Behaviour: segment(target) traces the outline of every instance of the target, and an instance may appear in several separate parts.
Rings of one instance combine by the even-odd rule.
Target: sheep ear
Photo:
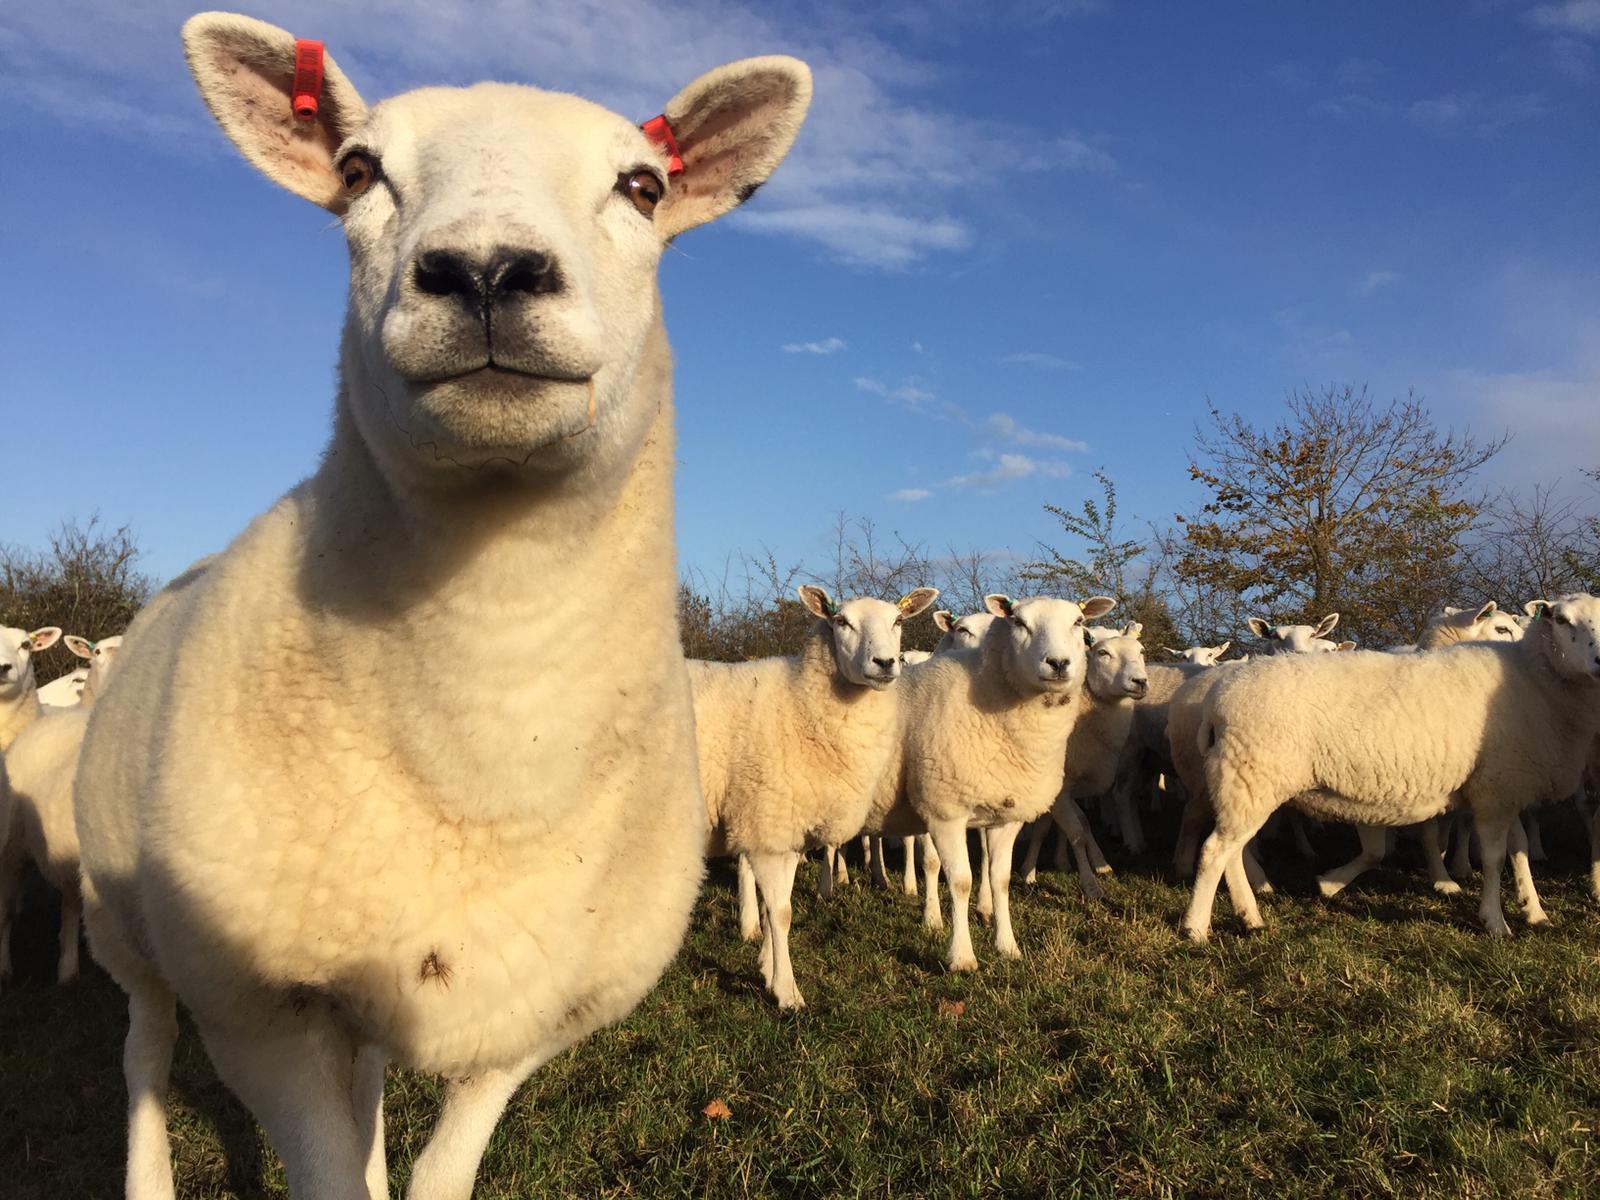
[[[1090,620],[1100,617],[1115,607],[1118,602],[1114,597],[1096,596],[1082,602],[1080,608],[1085,618]]]
[[[1129,622],[1123,629],[1122,636],[1138,639],[1142,633],[1142,623],[1136,622]]]
[[[1231,640],[1228,640],[1213,648],[1216,655],[1220,657],[1231,647]]]
[[[818,618],[827,619],[837,614],[839,608],[823,588],[813,585],[803,585],[796,590],[804,607]]]
[[[1442,614],[1446,617],[1457,615],[1464,610],[1455,606],[1449,605],[1444,605],[1442,609]]]
[[[659,229],[668,238],[721,216],[749,198],[769,177],[790,149],[806,115],[812,95],[812,78],[807,64],[785,55],[744,59],[707,72],[679,92],[664,108],[665,132],[675,146],[681,168],[670,175],[666,195],[654,217]]]
[[[66,647],[75,655],[81,658],[93,660],[93,643],[83,637],[75,635],[68,635],[62,639]]]
[[[1496,602],[1492,600],[1482,606],[1475,615],[1474,622],[1484,621],[1498,610]]]
[[[1523,609],[1525,615],[1531,620],[1536,620],[1545,614],[1551,604],[1549,600],[1536,599],[1525,602]]]
[[[1315,628],[1313,636],[1320,638],[1324,637],[1338,625],[1340,614],[1336,612],[1329,614],[1322,619]]]
[[[954,624],[954,618],[951,610],[937,610],[932,614],[932,618],[937,628],[943,632],[949,632]]]
[[[35,655],[41,650],[47,650],[61,640],[61,625],[47,625],[40,629],[36,629],[28,635],[28,642],[32,645]]]
[[[1159,652],[1175,657],[1181,657],[1181,652],[1165,645],[1158,646]]]
[[[939,590],[928,586],[915,589],[901,597],[897,605],[903,617],[909,619],[917,616],[927,609],[937,598]]]
[[[989,594],[984,597],[984,606],[985,610],[996,617],[1009,618],[1013,615],[1015,605],[1011,598],[1003,594]]]
[[[288,32],[264,22],[236,14],[209,12],[190,17],[181,30],[185,53],[202,98],[226,134],[251,164],[289,191],[340,215],[348,202],[332,159],[336,149],[365,120],[366,104],[329,55],[322,55],[323,78],[313,117],[303,120],[293,112],[296,69],[296,39]]]
[[[1272,626],[1264,619],[1257,617],[1248,618],[1247,624],[1252,633],[1258,638],[1264,639],[1270,636],[1272,632]]]
[[[1352,640],[1347,640],[1337,643],[1336,650],[1342,652],[1355,650],[1357,643]]]

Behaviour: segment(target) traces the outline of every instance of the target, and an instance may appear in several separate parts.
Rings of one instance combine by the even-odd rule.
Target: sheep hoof
[[[797,989],[787,996],[778,996],[777,1000],[779,1011],[797,1011],[806,1007],[805,1000]]]
[[[1020,960],[1023,956],[1021,949],[1014,941],[1004,944],[996,943],[996,950],[1004,958],[1015,960]]]
[[[1462,894],[1462,889],[1460,885],[1453,881],[1442,881],[1437,881],[1433,884],[1434,890],[1441,895],[1446,896],[1455,896]]]
[[[1273,885],[1269,882],[1264,880],[1254,888],[1255,895],[1259,897],[1269,897],[1275,895]]]
[[[993,909],[987,910],[980,908],[976,910],[976,915],[979,921],[986,926],[993,924]]]
[[[1491,916],[1484,916],[1483,919],[1487,935],[1496,938],[1506,938],[1510,936],[1511,931],[1503,916],[1498,913]]]
[[[758,925],[740,929],[741,937],[744,942],[758,942],[761,937],[761,929]]]
[[[919,897],[919,890],[915,884],[908,884],[903,886],[902,890],[904,895],[913,898]]]
[[[1547,913],[1542,910],[1527,913],[1526,921],[1530,928],[1552,927],[1553,923]]]
[[[948,964],[948,969],[952,972],[964,973],[977,971],[978,965],[975,955],[969,951],[964,955],[951,957]]]
[[[1023,877],[1022,883],[1031,886],[1037,884],[1037,870],[1035,869],[1027,872]]]
[[[1205,945],[1209,939],[1209,930],[1201,927],[1185,925],[1180,930],[1182,936],[1191,943],[1198,945]]]
[[[1113,869],[1111,865],[1104,863],[1094,868],[1095,874],[1105,876],[1109,876],[1113,874]]]
[[[1092,877],[1081,879],[1083,892],[1086,900],[1100,902],[1106,900],[1106,890]]]
[[[1318,877],[1317,881],[1320,894],[1325,898],[1332,898],[1338,895],[1347,885],[1343,882],[1330,879],[1326,877]]]

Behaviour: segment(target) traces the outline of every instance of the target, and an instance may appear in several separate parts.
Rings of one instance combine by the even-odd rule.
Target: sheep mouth
[[[514,381],[522,380],[532,384],[552,383],[557,384],[588,384],[593,380],[593,375],[540,373],[503,365],[492,361],[448,374],[413,380],[418,383],[433,384],[469,381],[479,379]]]
[[[877,690],[885,690],[896,681],[899,675],[893,674],[866,675],[867,685]]]

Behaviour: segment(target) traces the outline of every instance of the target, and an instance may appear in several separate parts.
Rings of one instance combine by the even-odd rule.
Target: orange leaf
[[[941,1015],[951,1019],[959,1018],[965,1012],[965,1001],[958,1001],[940,1000],[938,1008]]]
[[[722,1098],[718,1097],[714,1099],[703,1108],[703,1114],[714,1120],[723,1120],[732,1117],[732,1112]]]

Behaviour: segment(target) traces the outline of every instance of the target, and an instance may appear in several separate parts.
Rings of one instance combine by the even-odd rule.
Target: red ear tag
[[[670,177],[683,173],[684,165],[672,130],[664,115],[659,115],[642,124],[641,130],[648,139],[659,144],[665,148],[669,156],[668,173]]]
[[[295,66],[292,89],[292,110],[296,119],[302,121],[314,121],[318,111],[318,103],[324,76],[324,45],[318,40],[297,40],[295,44]]]

